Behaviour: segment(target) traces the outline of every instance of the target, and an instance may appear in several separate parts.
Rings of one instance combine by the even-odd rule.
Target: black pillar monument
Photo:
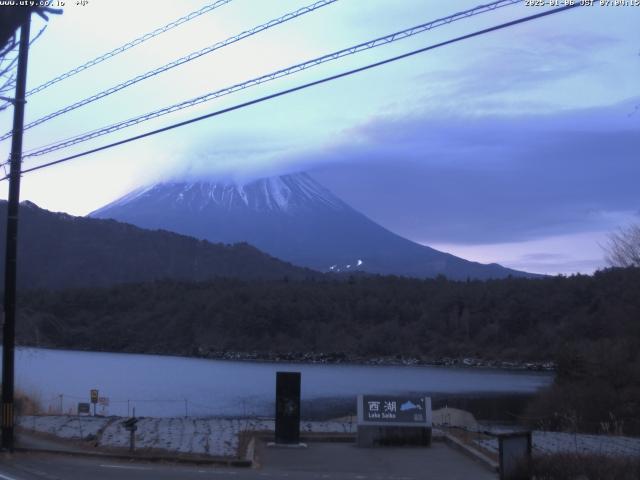
[[[282,445],[296,445],[300,443],[300,405],[301,383],[301,376],[300,372],[276,372],[276,412],[275,435],[275,443]]]

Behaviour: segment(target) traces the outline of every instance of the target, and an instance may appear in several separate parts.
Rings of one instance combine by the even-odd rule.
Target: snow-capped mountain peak
[[[339,210],[347,208],[343,202],[305,173],[297,173],[243,182],[202,180],[193,182],[167,182],[159,183],[139,189],[92,213],[91,216],[101,216],[102,212],[124,207],[129,204],[151,201],[155,203],[163,203],[165,208],[185,208],[191,211],[199,211],[222,208],[227,210],[248,209],[258,211],[292,212],[300,209],[321,208]]]

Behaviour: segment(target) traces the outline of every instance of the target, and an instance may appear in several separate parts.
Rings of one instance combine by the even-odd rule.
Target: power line
[[[37,93],[61,81],[100,63],[142,43],[146,41],[181,25],[211,11],[232,1],[233,0],[217,0],[216,2],[206,5],[203,7],[141,36],[89,61],[62,74],[28,91],[27,96]]]
[[[132,78],[98,93],[53,112],[44,116],[25,125],[24,130],[29,129],[56,117],[103,98],[142,81],[179,66],[234,43],[291,20],[336,2],[338,0],[319,0],[314,3],[274,19],[197,51],[192,52],[169,63]],[[9,131],[0,137],[0,141],[10,137],[13,132]]]
[[[138,135],[53,161],[23,170],[23,173],[28,173],[94,153],[154,135],[183,126],[230,112],[292,93],[368,70],[438,48],[489,33],[558,13],[581,6],[581,4],[573,4],[532,15],[491,27],[435,44],[364,66],[281,91],[249,101],[245,102],[207,114]],[[0,181],[9,178],[5,176]]]
[[[171,113],[187,108],[242,90],[284,77],[315,66],[366,50],[374,48],[422,33],[431,29],[473,16],[492,11],[499,8],[519,3],[523,0],[500,0],[489,4],[483,5],[403,30],[328,54],[258,77],[163,108],[82,134],[29,151],[25,154],[24,158],[42,155],[80,143]]]

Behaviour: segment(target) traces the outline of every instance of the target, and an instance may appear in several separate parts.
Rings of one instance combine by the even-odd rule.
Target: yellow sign
[[[99,393],[97,389],[93,389],[90,391],[91,403],[97,404],[98,402],[98,395]]]

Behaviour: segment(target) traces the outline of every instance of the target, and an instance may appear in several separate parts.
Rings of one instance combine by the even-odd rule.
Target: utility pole
[[[13,452],[14,444],[14,368],[16,295],[18,215],[19,211],[23,132],[27,67],[30,30],[30,13],[21,26],[14,109],[12,141],[10,163],[9,186],[9,193],[7,211],[7,225],[4,292],[3,358],[2,371],[2,448]]]

